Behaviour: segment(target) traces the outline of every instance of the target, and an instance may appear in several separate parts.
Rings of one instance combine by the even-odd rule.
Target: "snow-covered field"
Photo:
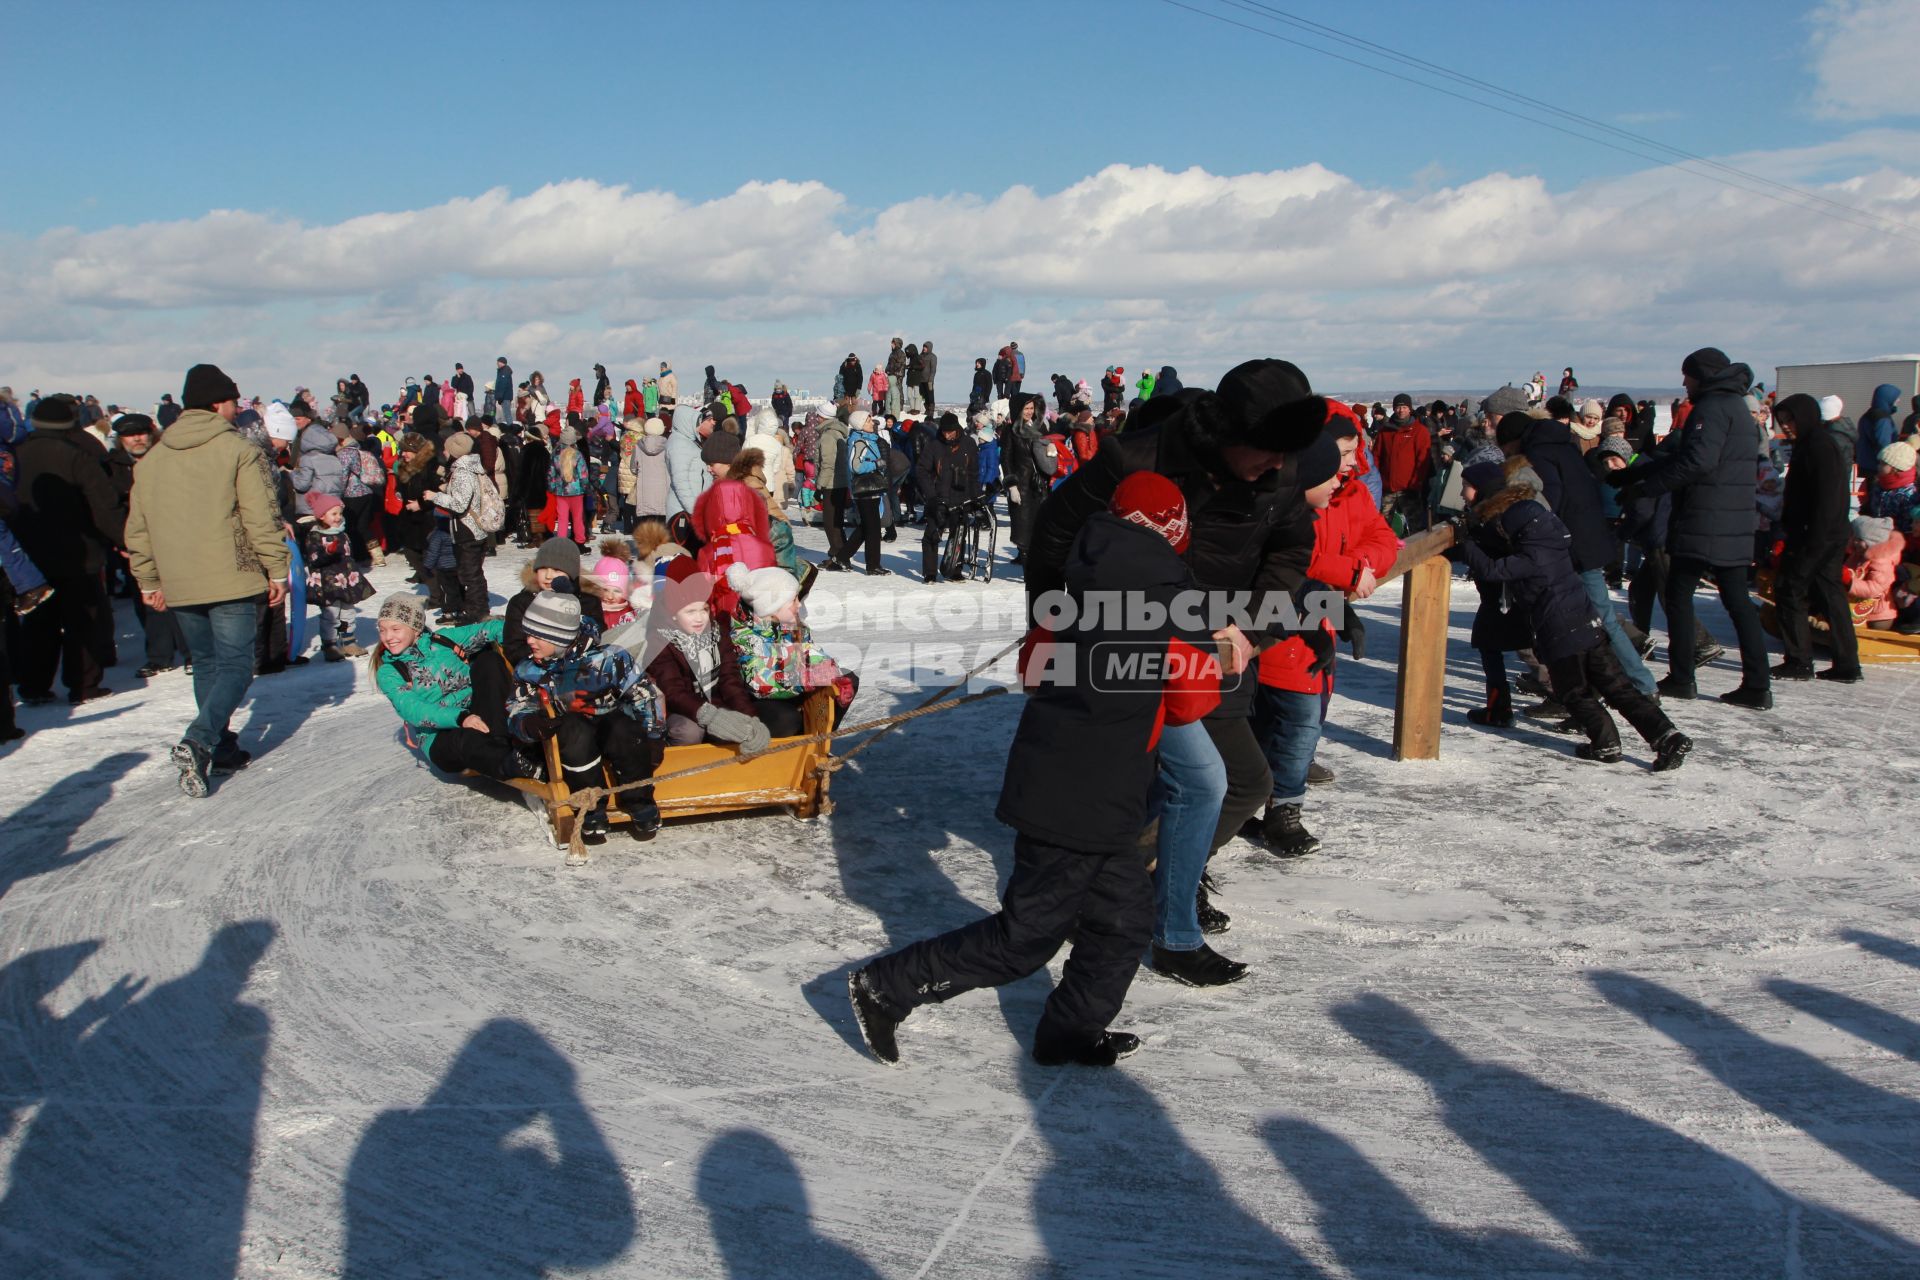
[[[1920,1275],[1920,902],[1914,873],[1920,671],[1876,667],[1864,687],[1784,686],[1769,716],[1697,701],[1672,711],[1702,745],[1678,774],[1580,764],[1544,726],[1492,737],[1465,725],[1479,675],[1464,639],[1474,593],[1458,589],[1443,761],[1398,765],[1388,758],[1398,597],[1367,605],[1373,662],[1346,663],[1322,760],[1340,775],[1308,808],[1327,851],[1293,867],[1237,842],[1217,868],[1235,924],[1220,949],[1255,966],[1241,986],[1200,993],[1142,973],[1121,1020],[1148,1048],[1112,1072],[1033,1067],[1025,1049],[1048,977],[922,1011],[902,1029],[904,1066],[885,1069],[857,1049],[843,979],[862,957],[969,919],[992,903],[1012,838],[990,815],[1019,700],[995,698],[904,728],[836,777],[837,814],[812,825],[776,815],[676,824],[646,846],[616,835],[585,868],[566,870],[528,811],[502,793],[437,778],[407,750],[360,664],[313,665],[258,682],[239,731],[259,759],[204,802],[182,797],[165,757],[192,705],[180,674],[137,687],[130,617],[111,700],[22,712],[32,737],[0,752],[0,1169],[0,1276],[845,1276],[1888,1277]],[[888,548],[894,579],[827,575],[814,602],[830,646],[893,655],[868,666],[860,716],[913,705],[901,649],[917,640],[969,665],[1015,635],[1019,585],[921,587],[916,529]],[[856,594],[899,607],[939,598],[946,613],[841,608]],[[497,603],[516,580],[521,552],[488,563]],[[1710,694],[1737,682],[1726,659],[1701,681]]]

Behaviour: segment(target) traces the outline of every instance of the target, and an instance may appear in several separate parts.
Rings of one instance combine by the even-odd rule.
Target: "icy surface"
[[[968,920],[992,903],[1012,838],[990,815],[1019,699],[994,698],[901,730],[836,777],[834,817],[806,825],[779,814],[676,824],[649,846],[616,837],[571,871],[511,796],[436,776],[405,748],[361,664],[311,665],[257,683],[240,731],[259,759],[199,803],[181,796],[165,756],[192,707],[180,674],[137,686],[130,617],[109,701],[22,712],[33,736],[1,753],[0,1276],[1040,1276],[1885,1277],[1920,1275],[1920,1031],[1913,738],[1920,672],[1876,667],[1864,687],[1785,686],[1768,716],[1696,701],[1671,710],[1701,746],[1678,774],[1583,764],[1542,724],[1494,737],[1465,724],[1479,675],[1465,638],[1474,593],[1457,588],[1443,761],[1400,765],[1388,759],[1398,597],[1368,604],[1373,662],[1344,664],[1323,761],[1340,774],[1307,807],[1326,852],[1292,868],[1236,842],[1217,867],[1235,923],[1220,949],[1255,966],[1240,987],[1199,993],[1142,973],[1121,1019],[1148,1047],[1114,1072],[1037,1069],[1024,1053],[1048,977],[922,1011],[902,1028],[903,1067],[883,1068],[861,1053],[844,1001],[844,975],[864,956]],[[1015,635],[1018,582],[927,588],[917,582],[918,530],[903,530],[887,579],[825,575],[816,601],[830,647],[870,655],[859,717],[913,705],[903,645],[935,642],[969,665]],[[833,607],[854,594],[901,604],[947,599],[958,635],[924,612],[893,629]],[[524,552],[488,562],[499,606]],[[1701,679],[1710,694],[1737,682],[1726,659]]]

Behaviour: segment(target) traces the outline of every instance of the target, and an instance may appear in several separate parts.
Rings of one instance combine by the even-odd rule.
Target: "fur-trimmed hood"
[[[1470,523],[1482,524],[1494,522],[1521,502],[1532,501],[1549,510],[1549,505],[1542,496],[1544,489],[1543,481],[1524,455],[1514,455],[1502,464],[1502,472],[1506,479],[1505,487],[1493,495],[1480,499],[1469,512]]]

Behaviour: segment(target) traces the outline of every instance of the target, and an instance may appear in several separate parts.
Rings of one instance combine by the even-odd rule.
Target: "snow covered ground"
[[[1255,967],[1241,986],[1199,993],[1142,973],[1122,1019],[1148,1046],[1114,1072],[1037,1069],[1024,1053],[1048,977],[923,1011],[902,1028],[904,1066],[888,1070],[859,1051],[842,984],[862,957],[969,919],[992,903],[1012,839],[990,816],[1018,697],[991,699],[903,729],[837,776],[834,817],[808,825],[777,815],[676,824],[646,846],[617,837],[572,871],[507,795],[436,777],[398,742],[395,720],[357,664],[313,665],[258,682],[240,734],[260,758],[204,802],[183,798],[164,756],[192,709],[181,675],[136,686],[130,624],[109,701],[22,712],[32,737],[0,753],[0,907],[0,1276],[846,1276],[1887,1277],[1920,1275],[1920,900],[1913,871],[1919,671],[1877,667],[1864,687],[1784,686],[1770,716],[1693,702],[1673,712],[1702,745],[1678,774],[1580,764],[1544,726],[1492,737],[1463,721],[1478,693],[1465,586],[1457,592],[1443,760],[1399,765],[1388,759],[1398,598],[1367,605],[1373,662],[1345,663],[1323,760],[1340,774],[1308,807],[1327,851],[1295,867],[1236,843],[1217,870],[1236,923],[1220,948]],[[912,705],[902,644],[943,645],[970,664],[1016,634],[1017,582],[923,588],[910,530],[887,551],[894,579],[829,574],[814,601],[831,647],[894,655],[868,666],[861,716]],[[844,608],[856,594],[903,608],[938,599],[946,615]],[[499,603],[521,563],[511,552],[488,564]],[[1715,693],[1738,679],[1724,659],[1701,683]]]

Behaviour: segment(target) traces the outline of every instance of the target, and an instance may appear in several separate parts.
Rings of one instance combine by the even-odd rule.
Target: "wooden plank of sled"
[[[1864,662],[1881,663],[1920,663],[1920,635],[1904,635],[1898,632],[1855,627],[1855,632],[1860,659]]]

